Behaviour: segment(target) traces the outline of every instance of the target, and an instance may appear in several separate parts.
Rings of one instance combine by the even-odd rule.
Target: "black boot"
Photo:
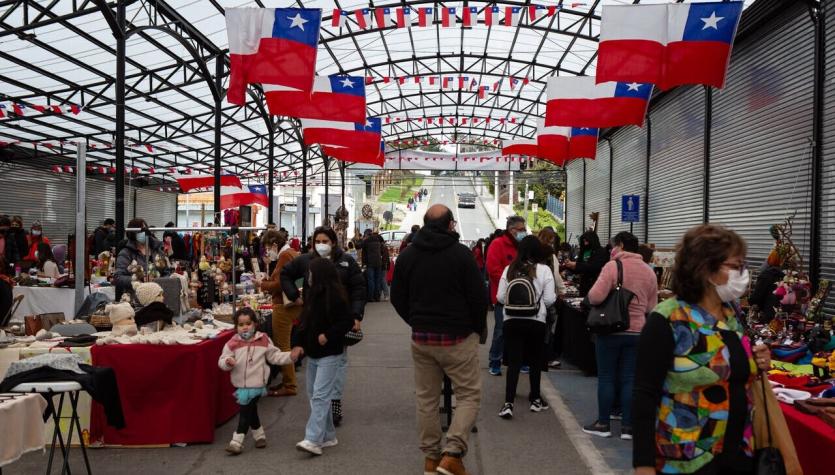
[[[341,423],[343,417],[342,410],[341,400],[332,400],[332,414],[334,425],[338,427]]]

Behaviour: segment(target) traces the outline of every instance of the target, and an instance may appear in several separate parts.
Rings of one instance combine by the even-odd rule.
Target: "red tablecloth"
[[[121,431],[107,425],[102,407],[94,402],[91,417],[91,441],[114,445],[145,445],[183,443],[213,443],[215,427],[233,417],[238,411],[229,374],[220,370],[217,364],[224,345],[234,333],[228,330],[216,338],[193,345],[118,345],[96,346],[92,348],[93,365],[113,368],[116,374],[126,425]]]
[[[780,403],[798,455],[799,460],[805,475],[827,475],[833,473],[832,453],[835,448],[835,429],[823,422],[818,417],[800,412],[792,406]]]

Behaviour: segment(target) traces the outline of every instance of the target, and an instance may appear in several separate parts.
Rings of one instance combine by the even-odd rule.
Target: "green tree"
[[[544,208],[547,203],[547,198],[548,194],[557,197],[565,190],[565,175],[561,168],[551,163],[542,160],[538,160],[532,169],[524,173],[523,179],[527,179],[529,184],[529,189],[533,190],[534,194],[534,201]]]

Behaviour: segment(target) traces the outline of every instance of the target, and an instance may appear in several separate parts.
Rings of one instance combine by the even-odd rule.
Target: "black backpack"
[[[540,298],[537,298],[537,294],[532,278],[528,273],[520,272],[510,280],[509,280],[505,296],[504,314],[510,317],[536,317],[539,311],[540,305]]]

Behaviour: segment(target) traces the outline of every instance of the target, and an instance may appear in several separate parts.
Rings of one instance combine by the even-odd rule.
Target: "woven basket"
[[[90,316],[90,324],[98,330],[108,330],[112,329],[112,325],[110,320],[107,315],[94,315],[96,314]]]
[[[213,319],[216,320],[227,323],[233,323],[233,314],[220,314],[217,313],[213,314]]]

